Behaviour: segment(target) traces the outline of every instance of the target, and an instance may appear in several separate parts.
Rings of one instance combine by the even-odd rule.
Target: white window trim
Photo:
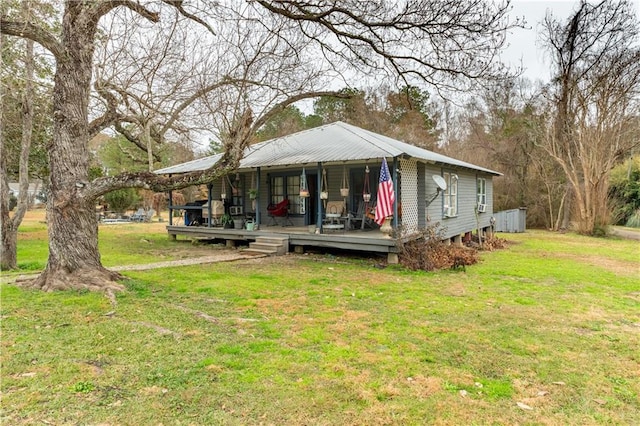
[[[477,206],[484,205],[486,210],[487,200],[487,193],[486,178],[477,178],[477,183],[476,187],[477,191]],[[485,212],[479,210],[482,210],[478,207],[479,214]]]
[[[447,217],[451,218],[458,216],[458,183],[459,179],[457,175],[453,173],[449,172],[443,172],[443,177],[447,184],[447,188],[444,192],[443,215],[446,219]]]

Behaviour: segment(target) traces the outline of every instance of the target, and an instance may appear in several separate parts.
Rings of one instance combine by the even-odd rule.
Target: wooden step
[[[277,244],[281,244],[286,245],[289,241],[289,237],[287,236],[257,236],[255,241],[258,242],[272,243]]]
[[[261,236],[256,238],[255,242],[251,242],[248,249],[246,251],[266,254],[275,255],[285,255],[289,250],[289,238],[280,236]]]
[[[276,254],[278,253],[271,250],[265,250],[249,247],[251,248],[242,249],[243,253],[254,254],[259,255],[274,256],[278,255]]]
[[[273,252],[272,253],[280,255],[285,254],[284,246],[282,244],[278,244],[258,242],[253,242],[249,244],[250,249],[254,249]]]

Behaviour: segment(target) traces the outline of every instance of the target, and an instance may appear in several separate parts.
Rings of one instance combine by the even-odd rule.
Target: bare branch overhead
[[[39,44],[52,53],[57,60],[62,59],[64,54],[64,48],[53,34],[41,27],[27,22],[16,21],[8,20],[3,17],[0,21],[0,31],[4,34],[30,39]]]
[[[278,0],[259,0],[255,2],[269,11],[297,22],[301,31],[314,40],[325,53],[355,61],[354,66],[383,67],[406,82],[414,77],[431,84],[450,84],[453,78],[460,85],[465,80],[502,77],[505,70],[498,61],[497,55],[505,40],[505,30],[523,24],[518,21],[510,23],[506,15],[509,8],[509,2],[500,3],[471,1],[418,1],[396,2],[374,1],[363,2],[357,0],[338,2],[312,3],[304,1]]]

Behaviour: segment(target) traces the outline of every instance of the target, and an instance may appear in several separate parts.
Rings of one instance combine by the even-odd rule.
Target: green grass
[[[99,225],[99,246],[102,257],[103,264],[108,267],[120,265],[151,263],[210,255],[212,249],[207,245],[192,245],[190,241],[181,240],[176,242],[168,238],[165,229],[167,223],[154,222],[150,223],[130,223],[114,225]],[[43,210],[33,210],[28,212],[19,230],[19,241],[17,253],[18,263],[18,270],[1,272],[6,276],[37,272],[45,268],[48,254],[47,231],[45,220],[45,214]]]
[[[381,270],[374,267],[374,261],[326,256],[295,256],[127,273],[126,291],[118,295],[116,308],[102,295],[85,292],[40,293],[2,284],[2,368],[3,424],[282,424],[640,424],[640,261],[637,242],[534,232],[505,236],[514,243],[507,249],[483,254],[481,263],[467,268],[465,272],[410,272],[394,266]],[[106,248],[104,264],[115,264],[121,260],[146,261],[143,238],[154,248],[164,245],[164,236],[131,233],[128,243]],[[104,245],[121,238],[101,235]],[[517,406],[518,401],[533,408],[525,411]]]

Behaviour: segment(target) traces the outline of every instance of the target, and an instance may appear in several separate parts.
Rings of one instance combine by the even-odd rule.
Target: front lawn
[[[376,259],[338,257],[333,255],[291,255],[282,257],[127,273],[126,291],[118,295],[115,307],[101,294],[69,292],[49,293],[23,290],[11,284],[2,284],[2,424],[120,424],[124,425],[301,424],[640,424],[640,255],[637,242],[612,239],[598,239],[533,231],[516,235],[504,235],[511,243],[508,249],[482,254],[482,262],[463,271],[409,272],[395,266],[380,269]],[[102,258],[107,266],[136,254],[138,247],[109,248]],[[146,234],[130,238],[152,246]],[[119,232],[115,228],[101,229],[101,239],[108,241],[104,233]],[[41,259],[22,259],[26,262],[45,262]]]

